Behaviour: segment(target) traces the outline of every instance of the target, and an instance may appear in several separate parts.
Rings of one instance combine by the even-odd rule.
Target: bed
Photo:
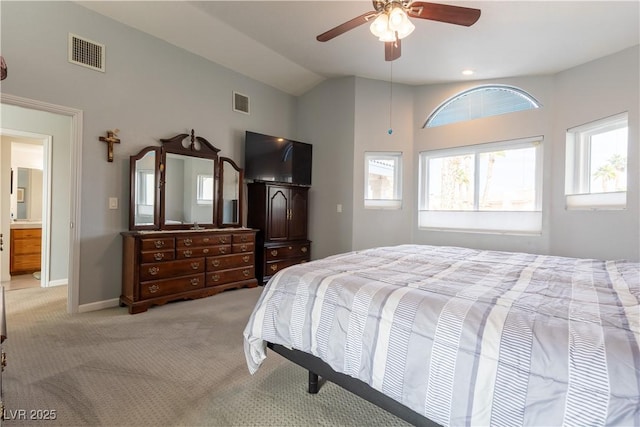
[[[268,347],[309,370],[311,392],[316,392],[317,374],[336,382],[414,424],[465,425],[640,425],[640,263],[621,260],[607,261],[440,246],[400,245],[352,252],[290,267],[278,273],[267,283],[244,331],[245,354],[249,371],[254,373],[265,358]]]

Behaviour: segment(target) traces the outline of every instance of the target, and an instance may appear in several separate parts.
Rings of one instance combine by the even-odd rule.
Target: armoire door
[[[287,187],[273,186],[267,186],[268,190],[268,214],[265,240],[269,241],[288,240],[289,230],[289,190]]]
[[[307,224],[308,192],[308,188],[300,187],[301,188],[293,187],[292,186],[290,195],[289,214],[289,239],[294,240],[300,240],[307,239]]]

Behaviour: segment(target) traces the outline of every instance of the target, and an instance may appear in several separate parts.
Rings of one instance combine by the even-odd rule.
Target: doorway
[[[64,281],[68,286],[67,313],[79,313],[79,267],[80,213],[80,185],[82,150],[82,111],[71,108],[2,93],[0,100],[3,126],[21,131],[53,136],[48,156],[51,156],[49,174],[53,173],[48,187],[55,188],[58,194],[54,199],[49,196],[52,205],[47,214],[57,213],[48,220],[48,230],[50,242],[44,243],[49,251],[47,272],[50,276],[49,283],[56,280],[54,269],[64,269]],[[10,197],[0,197],[0,226],[2,230],[9,230],[10,220]],[[2,184],[9,183],[11,178],[6,154],[1,159]],[[63,250],[51,250],[51,241],[61,243]],[[64,172],[62,181],[53,169]],[[1,251],[0,256],[9,257],[8,251]],[[52,261],[53,256],[64,258]],[[9,235],[3,232],[5,241]],[[64,145],[63,153],[58,149]],[[0,195],[5,193],[0,188]],[[0,270],[0,275],[6,274]]]
[[[2,143],[2,154],[3,160],[0,164],[0,170],[10,164],[10,185],[3,184],[1,188],[2,196],[6,201],[6,192],[10,192],[9,230],[3,229],[9,236],[4,241],[4,251],[9,252],[9,257],[3,255],[0,261],[0,274],[3,286],[9,290],[38,286],[49,287],[49,251],[50,245],[51,179],[51,148],[52,136],[17,130],[0,129],[0,136]],[[8,213],[3,211],[3,216]]]

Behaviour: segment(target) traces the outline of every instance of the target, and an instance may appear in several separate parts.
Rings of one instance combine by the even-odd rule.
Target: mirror
[[[219,206],[219,211],[218,215],[221,227],[241,226],[242,218],[241,219],[242,205],[243,171],[231,158],[222,157],[220,160],[220,183]]]
[[[42,170],[29,168],[17,167],[17,174],[15,208],[11,211],[15,213],[14,220],[40,222],[42,218],[43,179]]]
[[[213,159],[193,157],[181,154],[166,153],[165,161],[164,198],[164,225],[191,225],[195,227],[214,224],[214,194],[215,186],[214,182],[215,164]]]
[[[130,220],[130,228],[134,227],[142,229],[147,228],[156,228],[158,224],[159,203],[157,203],[158,195],[158,186],[157,176],[155,172],[158,168],[158,160],[157,149],[145,149],[137,156],[131,157],[132,183],[132,194],[130,202],[132,206]]]
[[[194,135],[193,129],[190,134],[180,134],[168,139],[161,139],[162,147],[147,147],[130,158],[130,201],[129,224],[130,230],[179,230],[224,227],[241,227],[243,215],[243,170],[230,158],[218,158],[218,150],[205,139]]]

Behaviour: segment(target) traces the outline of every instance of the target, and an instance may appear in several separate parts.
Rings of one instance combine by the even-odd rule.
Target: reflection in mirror
[[[135,161],[135,187],[136,195],[134,215],[134,225],[138,226],[153,225],[155,221],[156,192],[155,183],[156,151],[150,151],[141,158]]]
[[[15,209],[11,209],[13,213],[15,210],[14,220],[23,220],[36,222],[42,220],[42,204],[43,190],[42,186],[43,179],[42,170],[29,168],[17,167],[17,174],[16,201]]]
[[[220,196],[221,226],[241,226],[241,210],[242,188],[242,170],[230,159],[224,157],[220,159],[221,177],[221,194]]]
[[[164,182],[165,205],[164,225],[188,224],[213,224],[214,212],[213,196],[214,192],[214,160],[171,153],[166,153],[165,177]]]

